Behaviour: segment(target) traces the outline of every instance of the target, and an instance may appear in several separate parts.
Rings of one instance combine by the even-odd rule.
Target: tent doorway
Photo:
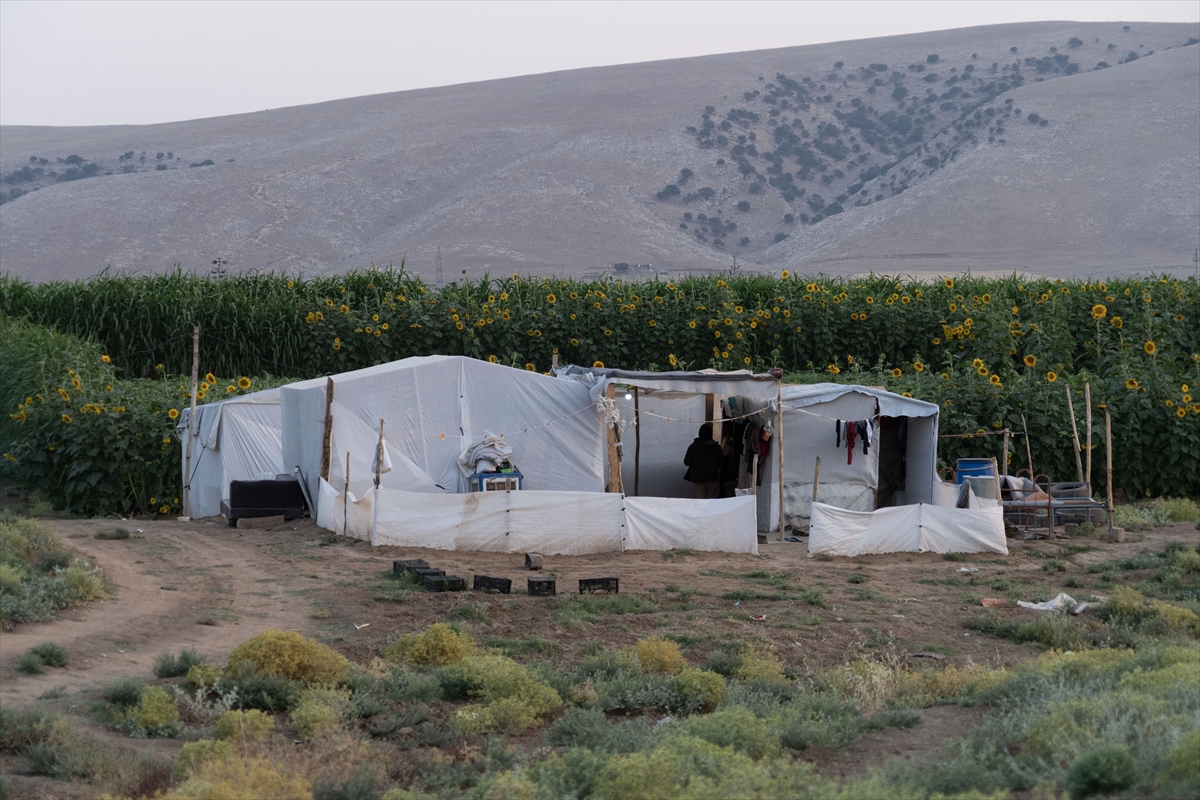
[[[878,484],[875,507],[878,509],[907,504],[906,490],[907,486],[907,454],[909,419],[905,416],[891,417],[881,415],[879,430],[879,463]]]

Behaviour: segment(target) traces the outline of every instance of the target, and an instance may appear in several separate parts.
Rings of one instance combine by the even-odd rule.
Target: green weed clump
[[[108,593],[100,570],[66,552],[52,528],[38,521],[19,517],[3,512],[0,516],[0,624],[47,621],[59,611],[90,601],[107,599]]]
[[[180,717],[173,695],[162,687],[150,686],[143,690],[136,704],[118,717],[118,726],[124,728],[135,738],[173,738],[181,732]]]
[[[350,662],[335,650],[297,633],[277,630],[267,630],[239,645],[230,653],[229,662],[230,670],[238,676],[252,672],[265,676],[274,676],[311,685],[331,685],[346,680],[350,671]]]
[[[669,675],[676,675],[687,666],[687,662],[682,653],[678,644],[660,636],[653,636],[639,641],[631,648],[633,653],[637,657],[643,668],[649,671]]]
[[[557,691],[534,677],[525,667],[503,656],[483,655],[469,658],[446,669],[455,674],[469,697],[477,701],[457,710],[452,720],[453,727],[466,733],[483,733],[496,729],[509,733],[519,732],[539,724],[542,716],[564,703]]]
[[[1136,760],[1125,747],[1118,745],[1106,745],[1097,748],[1075,760],[1067,771],[1066,784],[1073,800],[1079,800],[1096,795],[1109,795],[1121,792],[1134,785],[1141,776],[1141,770]]]
[[[242,741],[259,741],[267,738],[275,727],[274,717],[269,714],[259,710],[231,710],[222,715],[217,722],[214,736],[219,740]]]
[[[859,705],[863,712],[869,715],[876,713],[890,702],[896,690],[896,675],[886,666],[877,662],[855,661],[848,665],[827,670],[819,676],[819,683],[825,688],[854,701]]]
[[[420,633],[401,636],[383,650],[382,656],[392,662],[425,665],[443,666],[458,663],[476,652],[476,646],[469,634],[459,632],[444,623],[436,623]]]
[[[342,723],[351,717],[351,691],[329,688],[311,688],[303,691],[290,716],[292,723],[300,735],[307,740],[330,735],[341,729]]]
[[[242,800],[247,797],[268,798],[287,798],[291,800],[313,800],[311,783],[302,775],[287,773],[280,767],[276,767],[268,758],[249,758],[237,755],[202,760],[195,765],[191,777],[184,783],[163,795],[161,800]]]
[[[231,757],[236,753],[234,744],[229,741],[202,739],[197,741],[185,743],[178,754],[172,768],[171,779],[175,782],[183,781],[195,773],[202,764]]]
[[[204,664],[208,661],[193,649],[182,649],[177,657],[172,655],[168,652],[161,653],[156,659],[153,666],[153,672],[156,677],[162,679],[171,678],[188,675],[191,670]]]
[[[733,672],[733,676],[743,683],[760,681],[777,682],[782,682],[786,680],[783,670],[783,666],[774,647],[770,645],[747,645],[739,652],[740,662]]]
[[[700,669],[688,668],[681,671],[672,681],[671,689],[677,699],[677,706],[698,711],[705,711],[717,707],[725,700],[727,693],[727,686],[723,677],[716,673]]]

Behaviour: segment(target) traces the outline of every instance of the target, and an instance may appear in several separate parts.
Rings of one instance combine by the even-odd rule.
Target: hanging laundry
[[[842,420],[835,420],[836,446],[840,448],[842,444]]]
[[[861,441],[863,455],[867,455],[869,451],[869,432],[870,428],[869,421],[863,420],[853,422],[857,436]]]
[[[857,434],[857,427],[854,423],[848,422],[845,429],[845,437],[847,448],[847,465],[853,464],[853,455]]]

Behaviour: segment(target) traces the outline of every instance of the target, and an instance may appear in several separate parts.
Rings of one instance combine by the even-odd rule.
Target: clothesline
[[[974,433],[958,434],[942,434],[937,438],[972,438],[995,435],[1027,436],[1027,431],[1013,431],[1009,429],[1003,429],[995,431],[979,431]]]

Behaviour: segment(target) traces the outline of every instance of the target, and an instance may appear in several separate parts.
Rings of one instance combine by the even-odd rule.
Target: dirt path
[[[0,633],[0,673],[4,673],[3,701],[30,701],[52,687],[64,686],[73,692],[129,674],[149,678],[154,659],[160,652],[192,648],[216,661],[225,658],[234,646],[265,628],[307,629],[311,605],[302,600],[305,593],[322,590],[323,580],[305,575],[297,558],[272,550],[269,542],[255,541],[256,532],[231,530],[218,525],[169,522],[137,523],[143,531],[126,540],[97,540],[94,533],[114,528],[114,523],[101,521],[51,521],[66,544],[101,568],[115,587],[113,599],[68,612],[49,624],[20,625],[12,632]],[[50,641],[63,645],[73,658],[69,668],[35,676],[23,675],[12,669],[17,659],[33,644]]]

